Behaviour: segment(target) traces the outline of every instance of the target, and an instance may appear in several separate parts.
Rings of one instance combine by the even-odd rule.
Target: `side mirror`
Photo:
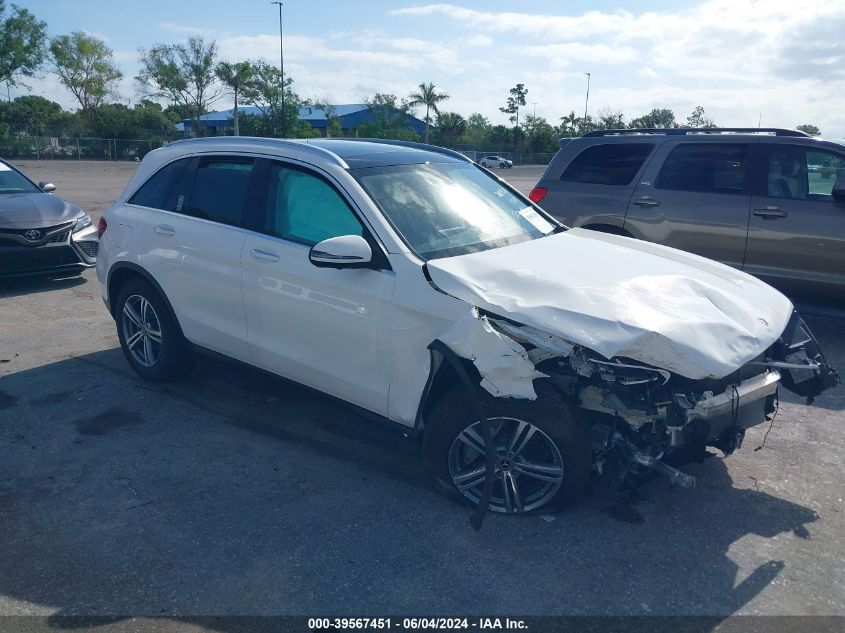
[[[372,250],[369,244],[363,237],[356,235],[347,235],[326,239],[314,245],[309,252],[309,259],[316,267],[341,268],[355,268],[368,267],[372,260]]]
[[[39,182],[38,185],[41,190],[46,193],[51,193],[56,190],[56,186],[52,183]]]
[[[831,192],[832,197],[835,202],[841,203],[845,203],[845,175],[839,177],[835,184]]]

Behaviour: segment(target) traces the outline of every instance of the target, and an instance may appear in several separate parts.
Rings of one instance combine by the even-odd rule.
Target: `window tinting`
[[[744,188],[746,169],[749,151],[749,144],[693,143],[686,143],[678,146],[669,154],[658,176],[656,186],[660,189],[714,193],[742,193]]]
[[[231,225],[241,225],[248,192],[250,179],[254,165],[253,160],[227,159],[203,159],[197,170],[190,196],[190,204],[187,214],[193,216]]]
[[[143,184],[130,199],[129,203],[142,206],[166,210],[173,210],[168,207],[168,198],[175,184],[181,176],[188,164],[189,159],[182,159],[171,163],[162,168]]]
[[[627,144],[609,144],[592,146],[582,151],[567,167],[561,176],[562,181],[596,184],[613,185],[629,185],[638,173],[643,163],[655,145],[647,143],[629,143]]]
[[[362,225],[339,193],[327,182],[319,177],[294,168],[274,164],[270,170],[267,208],[264,231],[273,235],[312,246],[325,239],[346,235],[363,235]]]

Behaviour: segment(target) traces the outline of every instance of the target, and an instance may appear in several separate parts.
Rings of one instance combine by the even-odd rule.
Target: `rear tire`
[[[149,381],[168,381],[180,378],[192,368],[196,359],[163,297],[149,282],[137,277],[126,282],[120,290],[115,306],[115,318],[118,336],[124,356],[134,371]]]
[[[490,506],[490,511],[517,514],[542,511],[549,512],[560,510],[576,499],[587,483],[591,472],[592,452],[589,429],[577,410],[570,406],[559,393],[545,385],[537,385],[538,399],[533,401],[491,397],[484,393],[485,412],[493,428],[498,457],[496,480]],[[453,388],[435,405],[429,418],[423,444],[424,464],[437,487],[451,496],[476,505],[480,498],[485,478],[483,443],[480,425],[474,408],[464,388]]]

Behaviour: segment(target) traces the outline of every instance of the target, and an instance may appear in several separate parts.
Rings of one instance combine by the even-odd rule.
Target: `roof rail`
[[[279,145],[290,148],[294,148],[320,155],[323,159],[328,158],[344,169],[348,169],[348,164],[338,155],[328,149],[303,142],[307,139],[282,139],[263,137],[235,136],[220,136],[218,137],[210,137],[182,139],[168,143],[166,147],[170,147],[174,145],[193,144],[201,145],[222,143],[235,145],[256,141],[266,145]]]
[[[409,141],[379,138],[338,137],[332,137],[332,140],[337,140],[367,142],[380,144],[393,145],[437,153],[449,156],[466,162],[473,163],[471,159],[462,153],[449,149],[434,145]],[[324,139],[313,139],[316,140],[326,140]]]
[[[599,137],[615,135],[640,134],[684,135],[691,134],[716,134],[725,132],[750,134],[755,133],[763,133],[786,137],[810,137],[805,133],[800,131],[781,128],[753,128],[731,127],[718,127],[716,128],[632,128],[619,129],[597,130],[586,133],[582,137]]]

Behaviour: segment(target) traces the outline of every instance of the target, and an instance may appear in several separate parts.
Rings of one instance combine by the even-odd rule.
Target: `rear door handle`
[[[787,212],[776,206],[765,206],[767,207],[754,209],[752,214],[767,219],[775,219],[782,218],[787,216]]]
[[[655,207],[660,206],[660,201],[656,200],[650,196],[643,196],[638,199],[633,201],[633,204],[643,207]]]
[[[265,261],[275,262],[279,262],[279,256],[271,252],[265,251],[258,249],[252,249],[251,254],[254,258]]]
[[[175,231],[170,227],[162,225],[154,226],[154,232],[160,235],[169,237],[174,235]]]

